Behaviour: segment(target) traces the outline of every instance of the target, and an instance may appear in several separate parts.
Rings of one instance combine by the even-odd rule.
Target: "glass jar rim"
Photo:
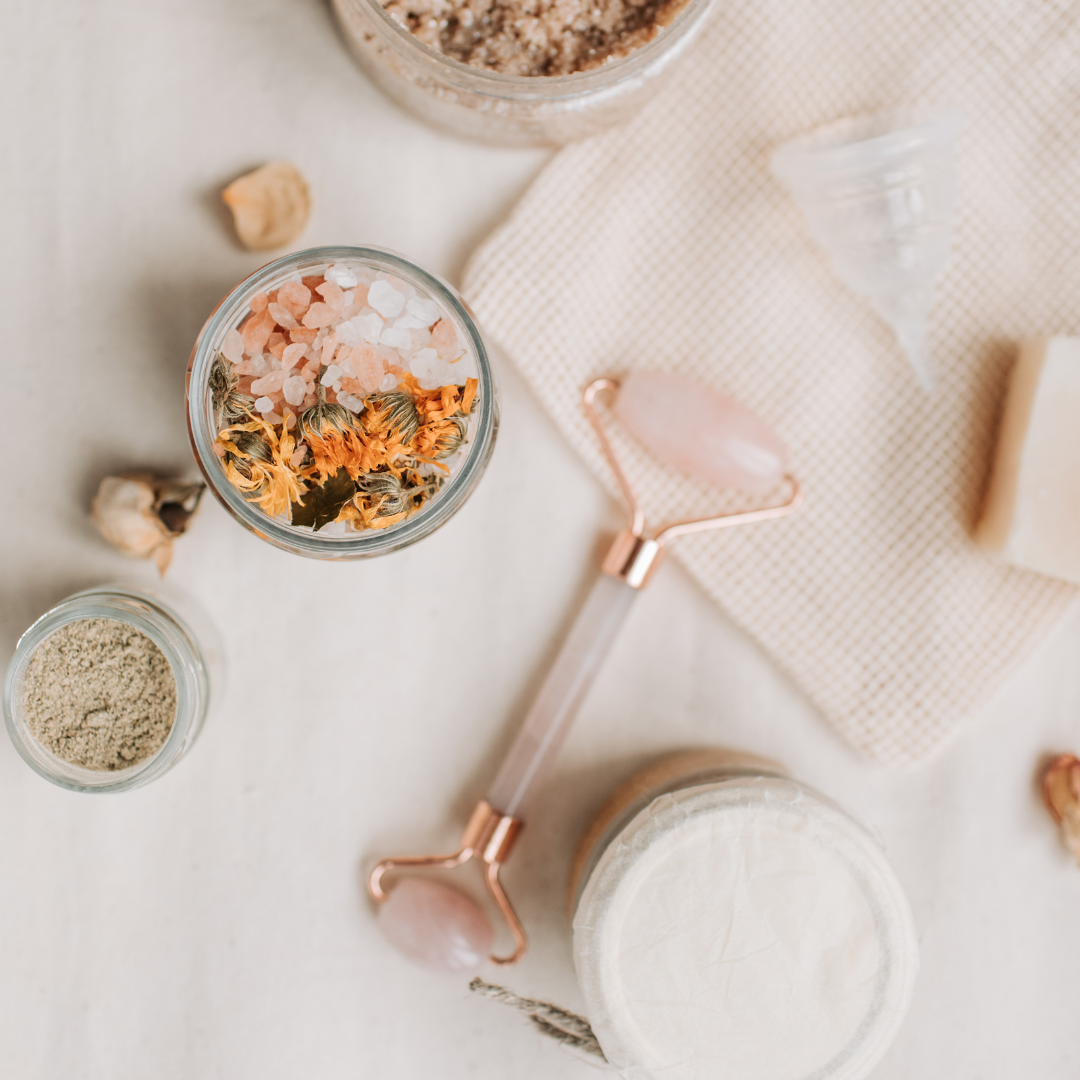
[[[717,0],[688,0],[671,21],[652,39],[624,56],[609,60],[590,70],[555,76],[522,76],[473,67],[428,46],[386,12],[379,0],[352,0],[353,3],[368,5],[402,47],[411,52],[419,62],[440,73],[447,81],[461,85],[469,83],[473,93],[487,93],[492,97],[518,100],[554,101],[564,98],[572,98],[591,91],[605,90],[626,79],[634,77],[643,67],[647,67],[691,23],[695,23]]]
[[[193,732],[201,724],[200,710],[206,709],[205,671],[198,670],[201,661],[198,645],[181,616],[160,599],[123,585],[93,587],[68,597],[34,621],[19,638],[3,684],[3,714],[8,733],[20,757],[39,775],[62,788],[83,793],[114,793],[140,787],[168,771],[183,752]],[[16,695],[35,652],[51,635],[66,626],[95,617],[126,623],[153,641],[168,662],[176,685],[176,709],[171,729],[161,747],[142,762],[127,769],[111,771],[92,770],[60,759],[31,734]]]
[[[238,283],[220,302],[199,333],[189,361],[187,376],[187,423],[196,461],[213,494],[240,523],[269,543],[291,552],[327,560],[344,560],[384,554],[425,537],[449,520],[478,482],[491,453],[496,427],[494,384],[488,350],[471,311],[449,283],[396,252],[379,247],[335,245],[304,249],[271,261]],[[323,536],[271,518],[249,501],[225,479],[212,450],[217,433],[208,419],[202,396],[215,355],[210,345],[238,321],[251,296],[283,274],[309,265],[332,264],[343,260],[373,264],[419,284],[447,309],[466,332],[476,362],[479,385],[476,428],[460,465],[430,504],[409,518],[386,529],[360,531],[351,536]]]

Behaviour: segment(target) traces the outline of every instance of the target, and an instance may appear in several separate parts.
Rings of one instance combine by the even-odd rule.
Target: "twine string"
[[[606,1063],[606,1058],[588,1021],[579,1015],[550,1003],[522,997],[503,987],[488,983],[476,976],[469,984],[469,990],[489,999],[511,1007],[525,1015],[539,1032],[559,1043],[595,1057]]]

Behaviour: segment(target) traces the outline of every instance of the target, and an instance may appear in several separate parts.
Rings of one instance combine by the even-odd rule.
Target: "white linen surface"
[[[502,367],[503,425],[491,470],[462,514],[421,546],[374,562],[335,567],[292,558],[246,533],[209,499],[168,576],[200,598],[229,638],[230,682],[190,757],[150,788],[117,798],[70,795],[37,778],[0,736],[0,1075],[7,1080],[234,1080],[238,1078],[562,1080],[597,1076],[508,1011],[405,963],[381,941],[361,887],[361,872],[378,854],[443,847],[454,840],[596,566],[600,533],[617,525],[616,510],[506,367]],[[5,659],[29,621],[76,588],[152,569],[120,559],[86,521],[89,497],[104,472],[139,466],[190,468],[182,405],[183,372],[194,335],[219,295],[262,261],[233,247],[218,211],[217,190],[239,172],[273,158],[293,159],[312,181],[316,212],[302,244],[374,240],[452,276],[545,158],[471,147],[431,133],[380,99],[348,59],[325,8],[312,0],[33,4],[18,0],[0,8],[3,167],[0,171],[0,293],[5,461],[0,637]],[[1080,872],[1060,849],[1030,784],[1042,751],[1080,743],[1080,623],[1069,621],[947,753],[916,774],[860,762],[672,563],[642,597],[583,711],[536,817],[525,830],[507,875],[534,943],[520,968],[491,975],[519,991],[579,1007],[562,904],[567,864],[580,829],[617,780],[655,753],[682,745],[725,743],[776,757],[878,830],[913,901],[925,955],[913,1013],[875,1079],[1075,1080],[1079,1063]]]

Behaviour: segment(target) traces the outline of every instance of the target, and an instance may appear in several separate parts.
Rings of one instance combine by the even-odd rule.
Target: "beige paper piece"
[[[996,423],[1017,341],[1042,334],[1080,334],[1080,9],[1064,0],[1002,0],[965,4],[910,0],[871,5],[862,0],[724,0],[707,34],[659,97],[631,125],[561,151],[504,225],[475,253],[464,289],[489,333],[508,351],[569,440],[614,492],[579,405],[580,389],[593,377],[644,367],[666,368],[706,381],[747,403],[784,434],[808,493],[806,509],[788,521],[696,538],[680,545],[680,557],[712,598],[767,650],[849,742],[882,761],[915,761],[931,753],[996,690],[1069,607],[1076,590],[1056,580],[1003,566],[979,551],[970,538],[990,464]],[[959,201],[952,258],[938,285],[929,344],[941,381],[933,397],[921,392],[887,328],[837,281],[810,239],[797,207],[768,170],[769,151],[794,135],[843,116],[901,105],[959,105],[967,123],[958,150]],[[716,505],[715,496],[632,451],[634,473],[659,518]]]

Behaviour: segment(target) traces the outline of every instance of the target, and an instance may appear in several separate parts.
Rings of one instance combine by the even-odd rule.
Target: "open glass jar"
[[[872,1071],[898,1032],[910,1002],[918,966],[917,938],[910,910],[899,881],[873,837],[839,807],[791,778],[775,762],[717,749],[670,754],[628,780],[604,806],[581,842],[570,885],[575,964],[591,1025],[610,1063],[624,1076],[640,1080],[862,1080]]]
[[[117,584],[97,587],[72,595],[42,616],[21,636],[8,669],[3,692],[3,708],[6,727],[17,750],[32,769],[56,785],[76,792],[113,793],[138,788],[163,775],[191,748],[205,720],[212,692],[220,694],[224,668],[221,649],[211,625],[191,600],[173,589]],[[52,635],[88,619],[120,623],[150,640],[167,662],[175,683],[175,712],[169,732],[156,752],[126,768],[90,769],[60,757],[34,735],[23,694],[35,653]],[[63,678],[78,678],[80,673],[67,671]]]
[[[689,0],[652,40],[593,69],[567,75],[539,76],[512,75],[464,64],[428,46],[388,14],[378,0],[332,0],[346,38],[369,77],[391,97],[429,123],[466,137],[499,144],[520,146],[562,144],[590,136],[631,118],[654,93],[677,59],[693,41],[713,6],[714,0]]]
[[[454,515],[475,488],[491,456],[499,419],[487,347],[470,312],[450,285],[398,255],[371,247],[324,247],[297,252],[267,265],[233,288],[204,325],[192,353],[187,374],[187,421],[194,454],[211,490],[234,518],[266,541],[293,553],[330,560],[363,558],[397,550],[428,535]]]

